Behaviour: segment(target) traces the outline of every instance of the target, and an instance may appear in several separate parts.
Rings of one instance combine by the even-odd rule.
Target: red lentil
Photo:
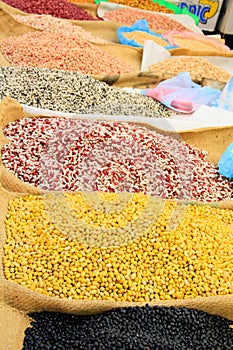
[[[165,32],[170,30],[185,31],[189,30],[178,22],[164,15],[156,13],[152,13],[144,11],[139,9],[133,8],[121,8],[104,13],[104,18],[108,20],[129,25],[133,25],[137,20],[146,19],[148,22],[149,28],[154,31],[161,32]]]
[[[90,43],[73,36],[69,36],[42,31],[43,32],[32,32],[17,36],[13,36],[3,39],[0,43],[0,47],[2,52],[6,57],[12,66],[34,67],[55,69],[77,71],[84,74],[96,75],[101,74],[111,75],[116,74],[132,72],[134,70],[130,65],[102,49],[94,46]]]
[[[47,14],[51,15],[55,17],[62,18],[78,20],[95,20],[89,13],[75,5],[65,0],[32,0],[28,1],[22,0],[4,0],[4,2],[11,6],[19,9],[27,13],[40,14]]]
[[[26,16],[22,15],[11,15],[15,20],[19,22],[40,30],[45,30],[54,33],[59,33],[67,35],[75,36],[79,36],[80,39],[87,40],[91,42],[98,43],[106,43],[107,41],[99,37],[93,35],[89,32],[80,26],[71,23],[67,21],[67,22],[61,19],[55,18],[49,15],[32,15],[34,14]]]
[[[2,160],[5,167],[23,181],[45,189],[60,190],[73,190],[116,192],[141,192],[164,198],[193,199],[204,201],[217,201],[231,198],[233,193],[232,183],[218,174],[217,168],[212,165],[205,159],[207,152],[192,147],[178,140],[157,133],[138,126],[123,123],[57,118],[44,118],[27,118],[11,123],[5,128],[4,132],[11,142],[3,147],[2,154]]]

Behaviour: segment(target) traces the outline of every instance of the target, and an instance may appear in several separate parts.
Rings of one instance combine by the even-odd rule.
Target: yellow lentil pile
[[[129,6],[151,11],[167,13],[173,13],[175,12],[171,10],[166,7],[153,2],[150,0],[139,0],[141,1],[135,0],[111,0],[111,2],[115,3]]]
[[[142,31],[135,31],[131,32],[126,32],[122,34],[127,38],[131,40],[133,39],[134,40],[139,44],[143,46],[144,46],[144,41],[148,40],[152,40],[153,41],[159,45],[165,47],[165,46],[169,46],[168,42],[159,37],[158,37]]]
[[[104,194],[66,193],[65,197],[51,194],[42,196],[30,195],[13,199],[9,203],[8,212],[5,222],[7,238],[4,248],[4,256],[3,260],[5,277],[8,279],[40,293],[56,297],[84,300],[97,299],[123,301],[145,301],[190,298],[200,296],[223,295],[233,293],[233,238],[232,233],[233,211],[203,206],[177,204],[173,201],[162,202],[155,198],[138,193],[130,195],[118,194]],[[70,215],[87,231],[76,235],[69,223]],[[66,202],[66,210],[61,206],[62,202]],[[62,218],[56,219],[63,214]]]
[[[207,59],[191,56],[187,56],[185,57],[178,57],[170,59],[165,60],[158,63],[149,67],[149,71],[156,72],[160,72],[174,74],[178,74],[182,72],[189,72],[191,76],[198,76],[204,78],[226,82],[230,79],[231,75],[226,70],[211,63]]]

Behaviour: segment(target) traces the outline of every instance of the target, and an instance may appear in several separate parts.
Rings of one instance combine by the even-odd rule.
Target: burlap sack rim
[[[32,185],[25,183],[12,173],[3,166],[1,155],[1,151],[3,147],[8,141],[3,132],[4,127],[10,122],[20,119],[28,117],[32,118],[33,117],[35,118],[44,117],[40,115],[34,115],[24,112],[23,107],[15,100],[8,96],[3,99],[0,104],[0,183],[7,189],[11,191],[22,192],[26,191],[32,193],[39,193],[40,189]],[[231,130],[233,127],[225,127],[203,128],[177,133],[172,132],[163,130],[146,123],[140,123],[135,120],[129,124],[135,124],[143,126],[151,130],[155,130],[159,133],[177,138],[178,135],[182,137],[182,135],[192,135],[196,134],[199,135],[199,133],[208,131],[217,130]],[[55,118],[52,116],[46,116],[46,118]],[[100,117],[99,120],[104,120],[104,117]],[[116,117],[116,122],[120,122]]]
[[[7,304],[20,310],[25,312],[40,311],[44,310],[51,311],[56,311],[81,314],[91,314],[98,313],[120,307],[150,305],[157,305],[183,307],[184,306],[201,310],[228,318],[233,320],[233,295],[206,297],[200,297],[191,299],[162,301],[146,302],[119,302],[99,300],[84,301],[63,299],[44,295],[12,282],[5,279],[3,269],[3,264],[1,263],[0,274],[0,280],[3,290],[3,301]],[[22,193],[14,193],[8,191],[2,187],[0,187],[0,192],[2,205],[2,209],[0,215],[1,238],[0,255],[1,262],[2,260],[4,254],[3,249],[6,237],[4,219],[6,215],[9,200],[18,197],[24,196],[29,194],[28,192]]]

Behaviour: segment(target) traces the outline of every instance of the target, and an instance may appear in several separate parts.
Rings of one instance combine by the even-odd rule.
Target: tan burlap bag
[[[195,147],[209,151],[207,159],[216,166],[221,155],[232,141],[233,126],[198,129],[177,133],[159,129],[149,124],[138,123],[135,117],[134,122],[154,130],[160,133],[171,136],[175,138],[181,139],[185,142]],[[8,141],[2,132],[4,128],[9,122],[26,117],[32,117],[32,115],[25,113],[21,105],[17,102],[9,97],[5,97],[0,104],[0,150]],[[24,192],[30,192],[34,193],[35,187],[24,183],[20,180],[3,166],[2,161],[0,156],[0,181],[3,185],[3,186],[11,191]],[[120,117],[115,120],[120,121]],[[34,117],[39,117],[38,115],[34,115]],[[102,116],[101,119],[105,119]]]
[[[4,278],[3,267],[2,263],[0,265],[0,282],[2,286],[4,302],[13,307],[25,312],[46,310],[51,311],[57,311],[81,314],[91,314],[102,312],[113,308],[127,306],[144,305],[147,303],[139,302],[135,303],[123,302],[104,301],[99,300],[93,301],[85,301],[71,300],[51,297],[35,292],[20,285],[12,282]],[[148,303],[151,305],[163,305],[180,307],[184,306],[201,310],[214,314],[226,317],[233,320],[233,295],[206,297],[204,297],[182,300],[159,301]],[[26,195],[29,193],[17,193],[9,192],[3,188],[0,188],[1,205],[0,220],[1,253],[0,260],[2,261],[3,251],[3,247],[6,237],[5,227],[4,222],[7,212],[8,201],[13,198]],[[219,205],[225,208],[225,202]]]

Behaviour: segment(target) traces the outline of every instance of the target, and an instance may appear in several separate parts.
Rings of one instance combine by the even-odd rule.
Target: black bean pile
[[[89,76],[78,73],[59,70],[52,70],[45,68],[41,69],[37,68],[13,67],[0,67],[0,99],[9,96],[15,99],[20,103],[35,107],[57,111],[82,114],[122,115],[129,115],[153,117],[170,117],[171,113],[166,107],[151,98],[142,95],[130,93],[119,88],[111,87],[107,84],[94,79]]]
[[[199,350],[233,350],[233,329],[229,328],[232,322],[221,317],[208,314],[204,312],[185,308],[180,309],[172,307],[152,307],[148,306],[142,307],[133,307],[116,309],[112,311],[97,315],[82,316],[48,312],[34,313],[28,314],[33,319],[32,328],[26,329],[23,350],[106,350]]]

